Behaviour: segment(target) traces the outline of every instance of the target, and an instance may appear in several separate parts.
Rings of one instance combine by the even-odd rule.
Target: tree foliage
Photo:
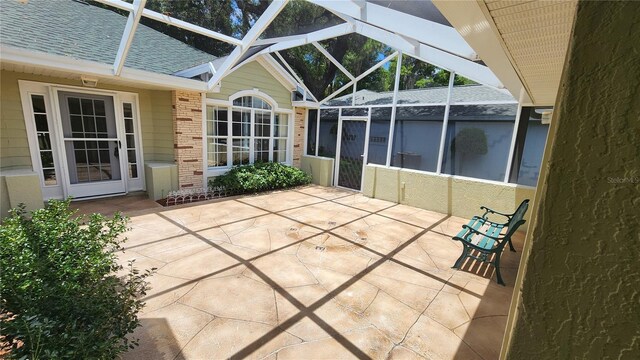
[[[228,35],[241,39],[269,5],[270,1],[260,0],[148,0],[146,7],[155,11]],[[332,93],[350,81],[336,66],[311,45],[303,46],[281,51],[282,56],[316,97],[322,98]],[[306,1],[292,0],[264,31],[263,38],[268,38],[301,34],[329,27],[344,22],[328,10]],[[355,76],[361,74],[384,57],[392,53],[393,49],[376,41],[357,34],[350,34],[321,42],[322,46],[340,63]],[[400,90],[448,85],[449,72],[405,55],[403,59],[400,83]],[[234,46],[142,17],[142,23],[206,52],[216,56],[228,55]],[[387,64],[358,82],[358,89],[368,89],[374,91],[393,91],[396,59]],[[455,80],[456,85],[472,83],[470,80],[457,76]]]

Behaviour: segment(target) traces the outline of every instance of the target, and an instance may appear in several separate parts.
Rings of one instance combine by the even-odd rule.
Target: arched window
[[[288,162],[287,150],[289,142],[289,114],[277,112],[277,104],[270,98],[244,94],[231,99],[232,108],[217,106],[207,106],[206,126],[207,130],[207,167],[212,168],[227,168],[233,165],[241,165],[259,162]]]

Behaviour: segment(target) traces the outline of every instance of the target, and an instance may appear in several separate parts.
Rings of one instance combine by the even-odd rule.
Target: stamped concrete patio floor
[[[506,251],[503,256],[503,276],[508,286],[496,285],[492,268],[469,262],[461,271],[450,268],[461,252],[461,246],[451,238],[466,220],[367,197],[360,194],[329,188],[310,186],[292,190],[172,208],[153,209],[133,215],[122,262],[135,258],[137,268],[157,267],[157,271],[150,279],[151,289],[144,298],[146,306],[140,316],[142,325],[134,335],[140,339],[140,346],[124,355],[129,359],[204,359],[245,358],[264,359],[361,358],[494,359],[498,357],[520,254]],[[514,245],[520,251],[523,236],[518,234]]]

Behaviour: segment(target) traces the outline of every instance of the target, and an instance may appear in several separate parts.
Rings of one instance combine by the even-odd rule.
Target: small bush
[[[140,324],[136,314],[144,304],[138,297],[145,294],[147,286],[145,279],[151,271],[140,273],[129,264],[128,272],[117,264],[115,252],[122,250],[121,244],[125,239],[120,236],[126,229],[127,219],[117,214],[110,220],[98,214],[91,215],[86,223],[69,209],[69,201],[52,201],[43,209],[32,212],[32,218],[28,219],[23,208],[14,210],[0,227],[0,292],[2,296],[0,304],[3,340],[4,345],[11,344],[9,357],[34,359],[43,358],[112,359],[138,342],[124,338]]]
[[[267,163],[258,163],[251,165],[245,165],[233,167],[230,171],[223,175],[217,177],[209,182],[209,186],[216,187],[223,187],[229,191],[236,193],[248,193],[279,189],[287,188],[311,183],[311,176],[299,169],[278,163],[269,162]]]

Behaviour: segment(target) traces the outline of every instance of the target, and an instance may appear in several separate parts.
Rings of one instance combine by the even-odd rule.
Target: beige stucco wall
[[[312,176],[312,183],[323,186],[332,186],[333,180],[334,159],[330,158],[303,155],[301,159],[301,169]]]
[[[547,143],[531,229],[525,241],[525,248],[515,288],[522,291],[515,295],[508,322],[503,358],[511,359],[640,359],[639,307],[640,269],[640,140],[640,64],[638,56],[640,5],[636,2],[607,2],[579,1],[575,24]]]
[[[18,84],[18,80],[24,80],[75,86],[82,86],[81,81],[14,72],[2,70],[0,74],[0,169],[31,168],[31,162]],[[173,162],[173,131],[171,101],[171,91],[139,89],[121,86],[98,84],[98,89],[122,91],[137,93],[139,98],[143,147],[145,161],[166,161]]]
[[[207,97],[212,99],[229,100],[230,96],[240,91],[257,89],[262,92],[269,95],[277,102],[279,107],[285,109],[292,109],[291,98],[291,91],[285,87],[261,65],[257,61],[253,61],[242,66],[226,77],[221,82],[221,88],[219,92],[208,93]]]
[[[397,168],[390,168],[368,164],[365,169],[365,175],[363,193],[367,196],[404,204],[451,215],[468,218],[481,213],[480,206],[486,206],[502,212],[513,212],[524,199],[533,199],[535,192],[534,188],[524,186],[456,177],[448,175],[439,175]],[[524,216],[528,221],[530,211]]]

